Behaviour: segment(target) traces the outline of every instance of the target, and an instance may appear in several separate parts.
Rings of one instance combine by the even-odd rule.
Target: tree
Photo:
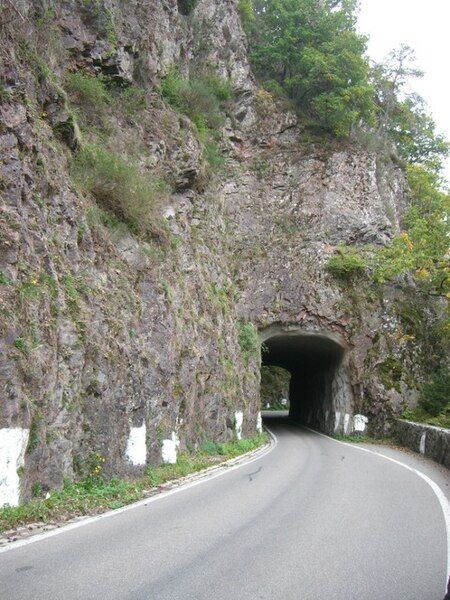
[[[404,220],[405,231],[399,236],[394,239],[392,245],[379,252],[376,259],[375,277],[380,283],[406,272],[411,272],[415,278],[421,285],[423,290],[435,295],[447,295],[450,291],[449,243],[450,239],[450,197],[448,192],[442,190],[442,181],[436,172],[432,172],[420,165],[410,165],[407,170],[411,196],[412,205]]]
[[[374,104],[373,99],[374,91],[368,80],[368,65],[364,55],[367,39],[356,32],[356,0],[268,0],[254,0],[254,9],[256,17],[251,38],[253,64],[257,74],[263,81],[275,81],[294,103],[298,111],[324,129],[339,136],[348,136],[353,125],[361,121],[373,123]]]
[[[442,135],[437,134],[434,121],[428,113],[425,102],[418,94],[406,92],[406,87],[413,78],[423,77],[423,72],[416,68],[414,51],[407,46],[403,45],[398,49],[391,52],[384,64],[378,64],[373,67],[371,73],[371,80],[376,93],[378,132],[393,142],[400,157],[409,163],[422,164],[432,171],[440,170],[442,158],[448,155],[449,146]]]

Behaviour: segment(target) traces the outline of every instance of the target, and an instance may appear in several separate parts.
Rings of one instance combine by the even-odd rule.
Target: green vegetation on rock
[[[180,13],[184,15],[189,15],[194,9],[198,3],[198,0],[178,0],[178,8]]]
[[[252,62],[259,78],[273,89],[274,85],[284,92],[293,103],[297,111],[310,123],[338,136],[349,136],[353,125],[361,121],[373,124],[375,108],[373,87],[369,82],[369,66],[365,57],[366,39],[356,32],[356,0],[337,1],[327,0],[320,2],[313,0],[253,0],[255,18],[250,37]]]
[[[335,252],[328,260],[326,264],[326,269],[337,278],[348,280],[364,273],[367,265],[365,259],[356,247],[346,245],[342,245],[337,248]]]
[[[400,386],[402,378],[403,369],[402,364],[399,360],[392,356],[387,358],[383,362],[378,365],[378,369],[380,376],[381,381],[387,390],[394,389],[400,393]]]
[[[257,359],[260,355],[261,345],[257,330],[255,328],[251,323],[246,323],[240,322],[238,325],[238,342],[242,352],[247,360],[251,358]]]
[[[422,408],[434,416],[436,416],[446,409],[450,409],[450,371],[447,370],[436,373],[432,379],[423,387],[422,396],[420,403],[421,408]]]
[[[189,117],[195,124],[200,131],[218,128],[223,124],[224,120],[223,108],[225,103],[232,98],[232,91],[230,83],[214,74],[207,74],[200,76],[188,78],[181,76],[177,69],[173,68],[164,79],[161,86],[163,96],[175,109]]]
[[[195,124],[198,131],[198,137],[204,148],[204,156],[208,163],[213,167],[221,166],[224,162],[224,158],[220,153],[218,130],[224,123],[226,103],[232,99],[232,87],[230,82],[213,73],[208,73],[189,78],[181,76],[177,69],[172,68],[161,84],[161,91],[163,96],[172,107],[189,118]]]
[[[408,272],[412,274],[420,286],[427,292],[444,296],[450,292],[450,270],[448,259],[450,228],[450,195],[442,189],[442,181],[437,172],[433,172],[420,165],[409,165],[408,170],[408,181],[410,186],[412,205],[404,219],[405,230],[395,238],[390,246],[380,251],[376,257],[374,275],[377,282],[383,282]]]
[[[160,214],[161,208],[167,200],[169,195],[169,189],[163,178],[148,174],[142,173],[135,163],[126,161],[120,156],[99,145],[84,145],[75,155],[72,166],[72,174],[76,183],[83,191],[92,195],[101,207],[105,209],[127,224],[131,231],[139,235],[164,239],[165,231]]]

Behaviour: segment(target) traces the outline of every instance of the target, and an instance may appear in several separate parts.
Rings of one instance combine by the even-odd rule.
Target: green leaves
[[[418,94],[407,91],[411,80],[423,76],[423,72],[415,67],[415,60],[414,51],[403,44],[398,50],[392,50],[384,64],[377,64],[370,70],[371,81],[376,91],[377,118],[378,132],[393,142],[400,157],[409,163],[420,164],[430,171],[439,171],[442,159],[449,154],[449,145],[442,136],[437,133],[433,119],[428,113],[424,100]]]
[[[355,31],[355,1],[319,3],[315,0],[268,0],[254,3],[256,19],[251,38],[253,63],[260,79],[275,81],[284,89],[287,96],[293,100],[300,114],[313,121],[321,128],[338,136],[347,137],[353,125],[361,121],[372,124],[374,109],[374,91],[368,80],[368,66],[364,54],[367,40]]]
[[[349,280],[364,273],[366,266],[366,261],[363,255],[354,247],[345,245],[341,245],[337,249],[334,255],[330,257],[326,265],[326,269],[336,277],[345,280]]]
[[[409,165],[408,170],[408,179],[411,191],[412,206],[404,219],[405,231],[394,239],[391,246],[380,251],[376,257],[376,264],[374,272],[375,280],[381,283],[409,271],[421,285],[424,290],[433,294],[444,295],[450,293],[450,268],[448,259],[450,232],[450,196],[440,189],[440,180],[437,174],[429,171],[420,165]]]
[[[261,346],[257,330],[255,328],[251,323],[246,323],[240,322],[238,325],[238,343],[246,359],[253,358],[258,359],[260,355],[260,350]]]

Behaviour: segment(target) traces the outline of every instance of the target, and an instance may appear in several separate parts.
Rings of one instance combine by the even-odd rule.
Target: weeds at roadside
[[[116,478],[108,479],[92,474],[77,482],[65,482],[62,489],[49,492],[49,497],[38,498],[16,507],[7,506],[0,509],[0,532],[34,522],[64,521],[77,516],[100,513],[112,509],[116,509],[139,500],[150,492],[152,488],[199,471],[258,448],[268,442],[268,437],[265,432],[254,438],[234,441],[220,444],[205,442],[197,453],[187,452],[179,455],[176,464],[165,464],[147,468],[145,476],[134,481],[127,481]],[[34,488],[34,494],[45,493],[38,483]]]

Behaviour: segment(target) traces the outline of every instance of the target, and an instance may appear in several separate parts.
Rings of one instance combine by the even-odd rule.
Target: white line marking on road
[[[198,473],[198,478],[185,484],[181,483],[175,488],[141,500],[118,509],[110,510],[104,513],[75,522],[64,525],[57,529],[41,533],[25,539],[12,542],[8,545],[0,548],[0,554],[6,552],[40,541],[42,541],[54,536],[88,525],[100,520],[114,516],[157,501],[186,490],[248,465],[259,460],[274,450],[278,442],[276,437],[271,431],[266,428],[271,439],[270,445],[262,449],[252,452],[250,460],[245,460],[246,454],[226,462],[221,465],[217,465]]]
[[[421,478],[431,487],[439,502],[443,513],[446,527],[447,547],[447,569],[445,586],[445,591],[447,591],[447,585],[450,575],[450,505],[442,489],[429,477],[420,471],[400,461],[375,451],[353,444],[337,440],[325,434],[316,431],[308,427],[301,426],[318,435],[326,438],[336,443],[344,445],[354,449],[366,452],[385,459],[394,463],[412,472]]]

